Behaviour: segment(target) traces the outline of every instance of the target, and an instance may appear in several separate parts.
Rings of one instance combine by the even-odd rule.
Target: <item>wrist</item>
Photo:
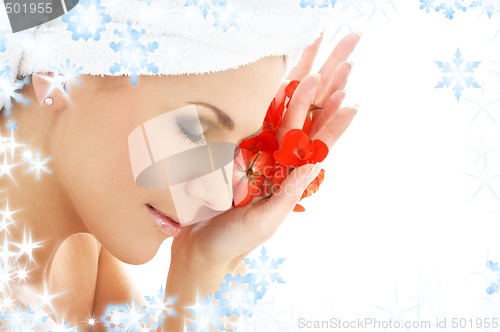
[[[195,264],[195,262],[184,259],[177,259],[173,255],[172,257],[166,286],[165,297],[177,296],[177,299],[173,307],[178,316],[168,316],[165,320],[164,331],[183,331],[184,327],[185,321],[189,322],[192,318],[188,307],[195,305],[199,301],[203,300],[208,295],[213,294],[220,288],[220,284],[224,282],[225,275],[234,271],[229,265],[221,264],[215,264],[211,266]]]

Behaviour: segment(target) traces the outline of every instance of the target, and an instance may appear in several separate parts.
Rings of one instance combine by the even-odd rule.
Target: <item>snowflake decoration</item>
[[[253,283],[253,277],[250,273],[243,276],[239,274],[235,276],[228,274],[225,277],[225,281],[217,292],[215,292],[214,297],[219,300],[221,312],[228,318],[234,314],[238,317],[242,314],[247,316],[251,316],[253,308],[254,308],[258,299],[262,298],[262,292],[257,290],[257,285]]]
[[[109,332],[127,331],[140,331],[146,329],[151,316],[148,311],[146,305],[142,305],[136,304],[133,298],[129,304],[115,305],[108,305],[102,317],[100,318]]]
[[[487,294],[490,294],[497,293],[499,289],[500,283],[500,268],[497,262],[489,261],[487,263],[487,268],[490,272],[491,274],[490,283],[486,289]]]
[[[40,243],[42,243],[41,241],[37,242],[33,242],[31,232],[25,230],[27,229],[25,227],[23,234],[23,238],[22,243],[13,243],[13,245],[17,247],[19,250],[18,254],[18,258],[22,257],[24,254],[29,260],[29,262],[35,262],[34,258],[33,257],[33,250],[36,249],[41,248]]]
[[[280,266],[284,261],[284,258],[274,259],[270,259],[264,246],[263,245],[260,255],[258,259],[251,259],[245,258],[244,261],[248,267],[253,278],[253,283],[259,286],[259,291],[264,295],[270,282],[280,283],[284,283],[284,281],[278,272],[277,272]]]
[[[166,301],[164,299],[164,291],[162,286],[158,293],[154,296],[145,296],[146,304],[149,314],[156,322],[153,326],[159,327],[163,324],[164,316],[164,312],[169,316],[176,316],[178,315],[173,308],[173,304],[177,301],[177,297],[168,297]]]
[[[52,84],[47,94],[48,96],[54,87],[55,87],[65,93],[65,95],[69,94],[71,85],[77,84],[81,86],[83,83],[78,78],[83,68],[82,66],[77,67],[74,63],[73,65],[68,57],[65,62],[54,69],[54,74],[50,80]]]
[[[445,17],[449,19],[453,19],[455,13],[455,9],[460,10],[464,12],[467,10],[467,6],[464,5],[463,0],[449,0],[447,1],[443,1],[434,9],[438,12],[442,11],[445,15]]]
[[[454,14],[456,13],[456,10],[460,10],[464,12],[467,11],[468,7],[465,3],[465,0],[449,0],[443,1],[436,3],[436,0],[420,0],[420,8],[428,13],[432,10],[436,12],[443,12],[446,18],[450,19],[450,20],[454,18]]]
[[[116,29],[115,28],[114,33],[121,37],[121,41],[117,43],[112,41],[109,46],[116,52],[120,53],[120,63],[114,63],[110,68],[110,72],[113,74],[118,72],[126,68],[131,74],[131,81],[132,85],[137,85],[138,72],[145,67],[150,72],[155,74],[158,73],[158,67],[152,63],[148,63],[148,53],[153,53],[158,47],[158,42],[154,42],[144,45],[139,42],[140,37],[145,33],[145,29],[137,30],[131,28],[132,22],[127,22],[128,27],[126,31],[122,32]]]
[[[211,332],[213,329],[218,330],[224,330],[224,325],[222,321],[223,315],[220,310],[218,303],[214,301],[212,294],[209,294],[202,300],[197,299],[196,304],[192,306],[187,307],[191,314],[193,318],[187,320],[191,323],[188,328],[188,331],[205,332]]]
[[[186,0],[184,7],[190,6],[199,8],[205,20],[209,15],[213,16],[214,20],[213,26],[216,28],[221,28],[225,32],[232,27],[237,27],[237,20],[236,22],[237,11],[232,4],[231,0]]]
[[[7,42],[7,39],[4,34],[0,35],[0,52],[5,52],[7,48],[6,46]]]
[[[482,8],[482,13],[486,13],[490,20],[492,15],[500,11],[500,1],[498,0],[478,0],[476,1],[472,1],[472,4],[469,6],[472,7]]]
[[[478,82],[476,82],[473,75],[481,62],[479,61],[464,63],[460,50],[457,48],[454,59],[453,58],[452,63],[448,62],[436,61],[437,66],[440,68],[442,73],[445,74],[435,88],[439,88],[450,87],[455,92],[455,96],[459,102],[459,100],[465,87],[470,88],[481,88]]]
[[[216,6],[213,10],[213,15],[215,20],[213,26],[217,28],[221,28],[225,33],[229,28],[237,26],[236,19],[237,12],[233,6],[225,5],[227,6]]]
[[[16,130],[18,126],[17,122],[15,121],[17,120],[8,120],[7,125],[6,123],[6,128],[7,126],[8,130],[12,132]]]
[[[330,3],[333,9],[335,5],[337,1],[338,0],[301,0],[300,2],[300,6],[303,8],[309,7],[313,8],[315,7],[324,8],[330,6]]]
[[[13,218],[14,214],[20,211],[21,210],[12,210],[9,208],[9,204],[8,199],[7,199],[4,210],[0,210],[0,213],[2,216],[0,223],[0,233],[5,231],[6,233],[10,235],[9,229],[8,231],[9,226],[16,224],[16,222]]]
[[[27,171],[26,169],[26,173],[34,173],[37,181],[39,181],[41,177],[41,172],[49,174],[53,173],[52,172],[47,166],[48,162],[52,159],[50,156],[42,159],[39,151],[36,151],[34,159],[33,157],[26,160],[28,161],[30,167]]]
[[[227,0],[186,0],[186,3],[184,4],[185,8],[187,6],[197,6],[201,11],[202,15],[206,18],[210,10],[215,6],[223,6],[227,4]]]
[[[111,22],[111,16],[106,13],[106,8],[101,6],[101,0],[81,0],[73,9],[61,17],[62,22],[67,23],[67,30],[72,32],[72,39],[76,41],[83,38],[86,41],[91,38],[97,41],[101,39],[101,34],[105,29],[105,24]]]
[[[6,65],[0,68],[0,104],[3,104],[3,108],[5,111],[4,115],[9,118],[11,114],[12,102],[13,98],[17,103],[21,102],[26,105],[29,105],[29,100],[23,97],[23,95],[15,91],[22,89],[25,84],[29,83],[29,76],[27,76],[21,80],[16,80],[12,83],[10,75],[11,70],[10,66]]]

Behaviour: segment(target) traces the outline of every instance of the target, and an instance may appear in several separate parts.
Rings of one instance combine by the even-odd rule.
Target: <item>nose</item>
[[[233,195],[231,182],[233,169],[233,162],[230,163],[221,168],[215,170],[211,173],[195,179],[185,185],[186,194],[192,201],[194,205],[203,205],[215,211],[227,211],[232,205]],[[200,202],[197,204],[193,202]]]

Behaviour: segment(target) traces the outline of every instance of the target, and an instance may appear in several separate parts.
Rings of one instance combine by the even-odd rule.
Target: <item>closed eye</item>
[[[194,144],[204,144],[205,142],[205,138],[203,133],[199,134],[195,134],[193,133],[188,129],[178,123],[179,133],[183,135],[183,136]]]

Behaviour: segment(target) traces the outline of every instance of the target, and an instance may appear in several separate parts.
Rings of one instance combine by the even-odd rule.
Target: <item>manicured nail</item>
[[[318,72],[318,73],[311,74],[311,76],[318,78],[319,81],[321,78],[321,73]]]
[[[304,182],[304,185],[307,189],[307,187],[318,175],[321,170],[322,164],[323,163],[319,162],[314,165],[314,166],[308,173]]]
[[[355,34],[359,36],[360,40],[362,38],[363,34],[364,33],[360,30],[356,31]]]
[[[356,104],[351,107],[354,108],[357,112],[359,110],[360,106],[359,104]]]
[[[353,62],[351,60],[347,60],[346,63],[350,65],[352,69],[353,65]]]

